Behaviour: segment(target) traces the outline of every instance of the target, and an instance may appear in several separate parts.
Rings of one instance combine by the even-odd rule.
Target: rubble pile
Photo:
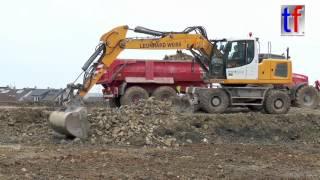
[[[269,143],[292,142],[316,143],[320,142],[320,114],[303,109],[292,108],[289,114],[281,115],[271,115],[258,112],[250,112],[242,113],[242,112],[223,114],[202,114],[204,113],[193,114],[179,113],[174,111],[170,103],[157,101],[151,98],[145,101],[141,101],[138,105],[126,106],[116,109],[102,108],[94,110],[90,116],[92,134],[89,140],[93,143],[101,143],[127,145],[150,145],[177,146],[186,144],[197,143],[237,142],[252,142]]]
[[[159,128],[165,126],[169,126],[177,121],[178,115],[171,107],[171,102],[158,101],[153,98],[149,98],[148,100],[142,101],[135,105],[127,106],[122,106],[119,108],[99,108],[94,110],[89,116],[89,120],[91,124],[91,134],[90,141],[93,143],[100,141],[104,143],[108,143],[134,145],[163,145],[170,146],[176,144],[176,138],[174,138],[170,132],[164,133],[160,133]]]
[[[135,105],[117,108],[99,107],[88,107],[88,119],[91,125],[89,138],[84,140],[77,138],[73,139],[69,139],[53,132],[48,123],[48,115],[55,109],[51,107],[28,107],[6,108],[0,109],[0,128],[1,130],[0,143],[19,143],[31,145],[40,144],[59,144],[104,145],[109,144],[113,145],[152,146],[178,146],[186,144],[213,143],[259,143],[263,144],[278,143],[296,143],[300,142],[305,143],[320,143],[320,111],[297,108],[292,108],[288,114],[278,115],[272,115],[259,112],[253,112],[236,109],[231,109],[228,113],[222,114],[207,114],[202,112],[192,113],[180,113],[176,111],[171,102],[163,102],[150,98]]]

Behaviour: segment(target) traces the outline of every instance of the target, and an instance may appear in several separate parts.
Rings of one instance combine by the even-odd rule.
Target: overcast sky
[[[289,0],[274,1],[268,0],[245,0],[241,1],[221,0],[197,0],[193,1],[183,0],[119,0],[113,1],[101,0],[0,0],[0,41],[1,57],[0,86],[13,85],[19,88],[36,86],[43,88],[49,87],[62,88],[68,83],[73,81],[80,72],[83,64],[93,52],[102,34],[117,26],[126,24],[132,27],[140,25],[152,29],[164,31],[179,31],[188,26],[201,25],[206,27],[210,39],[227,37],[240,38],[247,37],[249,32],[253,32],[253,36],[259,37],[262,45],[262,51],[267,52],[267,42],[272,41],[272,52],[277,53],[285,53],[285,48],[289,46],[293,64],[294,72],[303,73],[309,76],[311,80],[320,79],[320,59],[318,53],[320,53],[320,4],[318,0],[303,0],[299,1]],[[289,4],[305,4],[306,8],[305,27],[305,37],[286,37],[280,36],[280,16],[281,6]],[[165,55],[173,52],[135,51],[131,50],[121,54],[119,58],[145,58],[160,59]]]

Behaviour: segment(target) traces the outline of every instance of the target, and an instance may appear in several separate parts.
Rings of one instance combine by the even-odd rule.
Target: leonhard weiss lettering
[[[167,43],[142,43],[140,44],[140,48],[177,48],[181,47],[181,42],[175,42],[169,43],[169,42]]]

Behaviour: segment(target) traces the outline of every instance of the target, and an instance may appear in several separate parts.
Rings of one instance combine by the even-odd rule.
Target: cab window
[[[250,40],[247,41],[245,40],[241,41],[232,41],[227,44],[225,50],[224,58],[226,61],[227,68],[239,67],[247,64],[251,63],[254,57],[254,41]]]

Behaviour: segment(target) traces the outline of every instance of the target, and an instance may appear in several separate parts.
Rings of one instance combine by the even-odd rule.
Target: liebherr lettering
[[[181,47],[181,42],[174,42],[172,43],[142,43],[140,44],[140,48],[177,48]]]

